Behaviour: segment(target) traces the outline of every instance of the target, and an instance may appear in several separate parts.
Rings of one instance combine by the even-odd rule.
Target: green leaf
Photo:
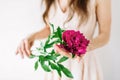
[[[55,57],[59,57],[61,55],[57,53],[54,54]]]
[[[42,48],[38,48],[38,47],[35,49],[39,51],[43,49]]]
[[[73,78],[73,76],[71,72],[66,68],[64,66],[60,64],[58,64],[62,71],[67,77],[72,78]]]
[[[45,61],[41,61],[40,63],[42,68],[43,68],[44,71],[49,72],[51,71],[48,65],[45,64]]]
[[[41,65],[41,66],[45,71],[50,72],[51,71],[48,65],[44,64],[46,63],[44,62],[48,60],[44,58],[46,57],[42,55],[39,56],[39,61]]]
[[[46,65],[41,65],[43,69],[47,72],[50,72],[51,71],[49,67]]]
[[[53,45],[61,42],[59,39],[56,40],[50,43],[45,45],[44,47],[45,49],[53,47]]]
[[[58,27],[57,30],[58,37],[59,37],[62,42],[62,31],[60,27]]]
[[[46,48],[44,49],[50,48],[54,45],[50,45],[48,44],[47,45],[46,44],[44,48]]]
[[[46,46],[50,41],[50,35],[49,35],[45,43],[44,48],[44,52],[46,52],[46,50],[47,46]]]
[[[51,35],[51,39],[56,38],[56,36],[57,35],[53,34]]]
[[[38,53],[45,54],[47,53],[45,52],[39,51],[41,52]]]
[[[62,30],[58,25],[57,31],[55,32],[51,35],[51,39],[55,38],[59,38],[62,42],[62,32],[65,30]]]
[[[55,38],[59,38],[57,32],[55,32],[51,35],[51,39]]]
[[[54,33],[54,25],[50,23],[49,23],[52,28],[51,32]]]
[[[60,38],[62,37],[61,33],[62,35],[61,29],[62,28],[58,27],[56,32],[55,32],[51,35],[51,39],[56,38],[60,39],[61,40]]]
[[[53,57],[55,53],[54,49],[50,52],[50,53]],[[56,56],[55,55],[55,57],[56,57]]]
[[[55,64],[50,62],[51,68],[57,71],[60,77],[62,76],[61,71],[59,67],[60,66],[58,66]]]
[[[66,30],[61,30],[63,32]]]
[[[50,35],[49,34],[47,41],[46,39],[45,45],[49,43],[50,39]]]
[[[72,58],[76,57],[74,56],[76,55],[72,53]]]
[[[45,61],[45,57],[42,55],[39,56],[39,61]]]
[[[62,44],[66,46],[68,44],[66,42],[62,41]]]
[[[32,58],[30,59],[37,57],[35,55],[31,54],[30,54],[29,58]]]
[[[59,67],[55,64],[51,62],[50,61],[51,68],[57,70],[59,70]]]
[[[56,60],[56,58],[57,57],[48,55],[44,57],[46,58],[44,59],[51,60]]]
[[[34,67],[35,70],[39,69],[38,68],[38,61],[36,61]]]
[[[48,45],[52,45],[52,47],[54,43],[55,44],[62,42],[58,39],[54,41],[48,44]]]
[[[62,77],[61,70],[57,70],[58,73],[60,77]]]
[[[64,56],[56,63],[61,63],[67,60],[69,58]]]

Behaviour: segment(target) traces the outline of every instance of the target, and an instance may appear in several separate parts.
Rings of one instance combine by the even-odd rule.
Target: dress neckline
[[[59,0],[56,0],[56,4],[58,9],[59,9],[62,14],[64,14],[68,13],[69,8],[70,7],[66,8],[65,12],[61,7],[61,6],[59,2]]]

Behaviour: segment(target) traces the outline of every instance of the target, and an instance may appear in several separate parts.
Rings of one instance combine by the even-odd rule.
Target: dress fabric
[[[63,65],[67,67],[72,73],[74,77],[73,79],[68,78],[64,75],[62,75],[62,79],[61,77],[60,79],[56,71],[54,71],[50,73],[45,73],[47,74],[41,77],[44,77],[44,80],[103,80],[101,72],[101,68],[99,64],[99,60],[98,62],[96,55],[98,53],[94,53],[94,51],[89,51],[91,52],[87,52],[85,56],[84,56],[82,60],[79,61],[78,59],[70,59],[63,63]],[[64,25],[64,23],[66,19],[67,18],[69,13],[69,9],[64,13],[63,13],[58,4],[57,0],[56,1],[56,9],[52,9],[54,7],[51,7],[50,13],[49,16],[50,16],[49,18],[49,22],[54,24],[56,29],[58,25],[59,26],[64,29],[68,30],[72,29],[73,30],[80,30],[80,32],[81,32],[87,37],[85,38],[92,39],[93,37],[96,26],[96,22],[95,5],[95,0],[90,0],[89,5],[89,16],[88,20],[85,24],[81,24],[79,27],[78,24],[80,21],[78,18],[77,14],[74,14],[74,17],[68,22]]]

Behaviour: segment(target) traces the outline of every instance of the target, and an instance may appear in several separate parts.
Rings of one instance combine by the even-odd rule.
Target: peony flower
[[[68,30],[67,30],[63,32],[62,37],[63,41],[67,44],[60,44],[60,48],[61,47],[70,52],[73,54],[77,55],[78,56],[79,56],[86,53],[86,49],[89,43],[89,39],[88,41],[83,34],[84,33],[80,33],[80,31]]]

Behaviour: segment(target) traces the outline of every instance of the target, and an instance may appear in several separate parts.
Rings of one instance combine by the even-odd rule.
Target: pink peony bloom
[[[77,55],[78,56],[79,56],[86,53],[86,49],[89,43],[89,39],[88,41],[82,33],[79,32],[81,31],[67,30],[63,32],[62,37],[63,41],[67,44],[60,44],[60,48],[61,47],[70,52],[73,54]]]

